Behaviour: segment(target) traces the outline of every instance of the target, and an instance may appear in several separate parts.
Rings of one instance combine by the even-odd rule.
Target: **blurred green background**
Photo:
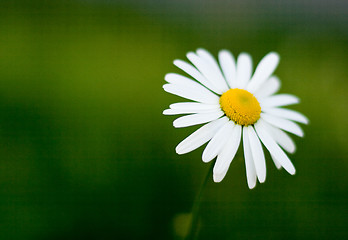
[[[154,0],[150,1],[132,0],[107,1],[89,0],[36,0],[10,1],[2,0],[0,7],[0,239],[181,239],[185,219],[182,214],[188,213],[209,166],[201,161],[202,148],[186,155],[178,156],[173,148],[196,128],[174,129],[171,122],[176,118],[161,115],[169,104],[182,100],[163,91],[164,75],[168,72],[182,72],[171,63],[176,58],[184,59],[187,52],[203,46],[216,56],[221,48],[229,49],[236,55],[243,51],[249,52],[254,58],[254,66],[268,51],[278,51],[282,58],[276,73],[282,81],[281,92],[295,94],[301,98],[301,104],[293,107],[308,116],[311,121],[304,129],[306,134],[304,139],[295,138],[299,150],[291,157],[297,169],[295,177],[277,170],[267,154],[267,181],[250,191],[247,186],[242,154],[234,161],[224,181],[218,184],[209,181],[203,195],[200,223],[200,239],[341,239],[348,238],[347,146],[348,66],[348,3],[344,1],[262,1]]]

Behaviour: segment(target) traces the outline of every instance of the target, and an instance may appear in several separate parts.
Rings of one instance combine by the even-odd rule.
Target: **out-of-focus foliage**
[[[200,239],[344,239],[348,234],[347,179],[348,163],[347,159],[348,53],[348,7],[344,1],[222,1],[100,1],[94,0],[29,1],[0,1],[0,239],[179,239],[184,230],[180,228],[180,221],[185,222],[184,214],[190,211],[194,197],[209,167],[200,161],[202,149],[180,157],[174,152],[175,145],[197,127],[175,130],[172,126],[173,117],[162,116],[162,110],[180,98],[165,93],[162,89],[166,72],[181,72],[171,64],[175,58],[185,59],[185,53],[202,46],[216,55],[221,48],[229,49],[236,55],[243,51],[251,53],[256,63],[269,51],[277,51],[282,57],[276,73],[283,82],[281,92],[295,94],[301,98],[301,104],[293,107],[307,115],[311,122],[304,128],[306,135],[304,139],[295,138],[299,150],[291,157],[297,169],[295,177],[275,169],[267,155],[267,181],[250,191],[247,187],[242,154],[233,162],[225,180],[219,184],[209,182],[204,192],[200,222],[201,230]]]

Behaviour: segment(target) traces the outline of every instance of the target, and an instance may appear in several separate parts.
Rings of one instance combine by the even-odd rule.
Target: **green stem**
[[[194,203],[192,210],[192,218],[191,222],[189,226],[189,232],[186,238],[186,240],[196,239],[196,238],[198,235],[197,226],[198,228],[198,216],[203,191],[208,181],[208,180],[211,176],[212,171],[214,164],[215,163],[212,163],[208,170],[208,173],[207,173],[203,183],[202,184],[199,190]]]

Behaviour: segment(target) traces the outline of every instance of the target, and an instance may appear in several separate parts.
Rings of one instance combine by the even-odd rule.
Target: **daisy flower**
[[[266,178],[266,169],[265,158],[262,145],[269,151],[275,165],[279,170],[282,166],[289,174],[295,174],[295,168],[285,152],[293,153],[296,147],[293,141],[285,131],[301,137],[305,134],[296,122],[307,124],[309,119],[298,112],[281,107],[298,103],[299,99],[295,96],[288,94],[276,94],[280,87],[280,80],[273,74],[279,62],[279,54],[272,52],[266,55],[257,66],[253,75],[252,72],[252,59],[249,54],[241,53],[235,61],[233,54],[226,50],[219,51],[218,62],[210,53],[203,49],[198,49],[196,53],[190,51],[186,56],[192,64],[179,60],[175,60],[174,64],[194,79],[175,73],[169,73],[164,77],[168,83],[163,86],[165,91],[195,102],[183,102],[171,104],[169,109],[164,110],[163,115],[189,114],[178,118],[173,123],[174,127],[179,128],[202,124],[205,124],[181,142],[176,148],[177,154],[183,154],[193,151],[208,142],[203,152],[202,159],[206,163],[217,157],[213,170],[213,181],[220,182],[224,178],[241,142],[243,142],[244,155],[248,187],[251,189],[255,187],[257,179],[262,184]]]

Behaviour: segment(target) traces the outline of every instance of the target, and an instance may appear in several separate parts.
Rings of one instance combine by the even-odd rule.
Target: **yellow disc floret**
[[[255,96],[246,90],[235,88],[236,89],[231,89],[222,94],[220,98],[220,104],[221,108],[227,116],[237,124],[246,126],[251,125],[257,122],[260,117],[261,112],[261,108],[259,103]]]

